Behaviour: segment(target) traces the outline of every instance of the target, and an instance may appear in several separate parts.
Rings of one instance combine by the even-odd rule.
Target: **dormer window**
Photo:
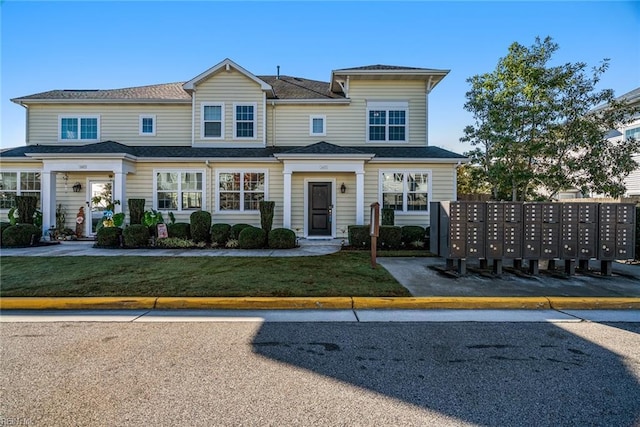
[[[408,106],[408,102],[367,102],[367,142],[404,142],[408,141],[407,128]]]

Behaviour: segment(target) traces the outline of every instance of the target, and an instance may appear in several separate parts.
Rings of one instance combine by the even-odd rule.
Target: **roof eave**
[[[315,154],[281,153],[279,154],[274,154],[274,157],[279,160],[325,160],[360,160],[369,161],[376,155],[372,154],[320,154],[322,153]]]
[[[448,163],[450,164],[467,163],[470,161],[469,158],[418,158],[412,157],[413,158],[400,157],[396,158],[384,157],[376,157],[370,161],[373,163],[422,163],[426,162],[431,163],[439,163],[444,164]]]
[[[272,86],[262,80],[247,70],[237,64],[228,58],[205,71],[182,85],[183,89],[189,91],[193,91],[198,84],[213,74],[224,68],[228,70],[232,67],[234,68],[244,75],[260,85],[261,89],[266,91],[273,90]]]
[[[137,160],[137,157],[129,154],[123,153],[24,153],[28,158],[37,159],[72,159],[85,158],[108,159],[130,160],[135,161]]]
[[[10,100],[18,105],[39,104],[183,104],[192,105],[192,99],[109,99],[44,99],[30,98],[26,99],[22,98],[15,98]]]
[[[272,157],[221,157],[203,156],[201,157],[138,157],[136,161],[140,163],[174,162],[188,163],[211,161],[211,162],[240,163],[238,162],[247,163],[254,163],[258,162],[262,163],[269,162],[273,163],[278,161]]]

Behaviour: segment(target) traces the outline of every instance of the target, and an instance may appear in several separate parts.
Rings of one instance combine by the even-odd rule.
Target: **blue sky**
[[[151,2],[29,2],[8,0],[0,2],[1,26],[1,148],[25,145],[25,110],[8,99],[54,89],[105,89],[182,81],[186,81],[228,57],[256,75],[275,74],[278,64],[282,74],[328,81],[332,69],[378,64],[450,69],[450,74],[435,88],[430,97],[430,144],[462,153],[470,147],[459,142],[464,127],[471,123],[471,115],[463,110],[469,76],[492,71],[513,41],[530,46],[537,37],[551,36],[560,46],[553,63],[582,61],[594,67],[604,58],[611,58],[611,65],[601,82],[601,88],[611,88],[620,95],[640,86],[640,2],[323,2]]]

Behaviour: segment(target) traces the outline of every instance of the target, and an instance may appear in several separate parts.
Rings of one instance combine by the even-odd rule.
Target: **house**
[[[466,157],[428,144],[429,93],[448,74],[448,70],[378,65],[332,70],[329,83],[290,76],[256,76],[231,60],[227,59],[185,82],[105,90],[55,90],[11,99],[26,109],[26,145],[1,152],[0,215],[5,216],[16,195],[37,195],[45,231],[56,224],[56,208],[66,212],[66,227],[75,228],[75,214],[82,206],[93,219],[85,224],[84,235],[91,236],[105,206],[105,197],[122,202],[114,208],[128,214],[127,199],[145,198],[145,209],[173,213],[178,221],[188,222],[191,212],[201,209],[211,212],[214,223],[237,223],[260,224],[258,202],[263,199],[277,202],[273,226],[291,228],[301,237],[312,238],[345,237],[348,225],[368,223],[372,202],[395,209],[396,225],[429,225],[429,201],[456,199],[456,168]]]

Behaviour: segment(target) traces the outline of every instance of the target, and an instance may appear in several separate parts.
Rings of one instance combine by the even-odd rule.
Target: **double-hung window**
[[[629,129],[625,131],[625,140],[632,138],[637,141],[640,140],[640,127],[636,127],[636,128]]]
[[[9,209],[15,206],[15,196],[31,196],[36,197],[38,201],[38,205],[40,204],[41,190],[41,181],[40,172],[8,172],[4,171],[0,173],[0,209]]]
[[[97,141],[99,138],[99,116],[61,116],[59,118],[59,137],[60,141]]]
[[[428,212],[430,195],[430,178],[431,172],[426,170],[420,171],[397,171],[382,171],[380,176],[381,182],[381,191],[382,207],[393,209],[397,212],[408,213],[414,212],[423,213]]]
[[[156,171],[155,178],[155,185],[156,205],[158,210],[176,210],[178,211],[202,209],[203,205],[204,185],[204,172],[196,170],[185,170],[183,171]]]
[[[220,171],[218,174],[218,190],[217,194],[219,211],[257,211],[259,202],[266,199],[266,173],[262,171]]]
[[[201,138],[224,139],[224,104],[202,104],[202,117]]]
[[[408,128],[407,124],[408,116],[408,102],[367,102],[367,142],[404,142],[408,141]]]
[[[256,136],[256,116],[257,104],[254,103],[250,104],[234,104],[234,138],[239,139],[254,139]]]
[[[156,132],[156,119],[155,115],[139,115],[139,135],[144,136],[155,136]]]

